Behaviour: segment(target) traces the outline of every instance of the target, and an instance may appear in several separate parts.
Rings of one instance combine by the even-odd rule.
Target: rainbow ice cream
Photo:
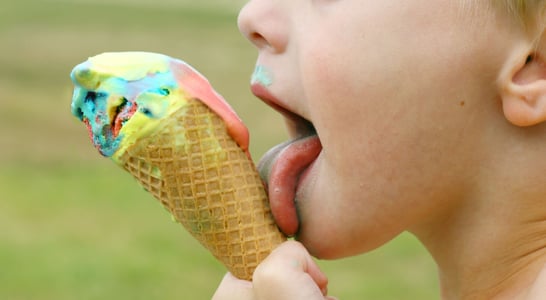
[[[229,132],[243,150],[248,151],[248,131],[244,125],[224,99],[214,91],[206,79],[194,69],[182,61],[160,54],[144,52],[112,52],[95,56],[76,66],[70,74],[75,86],[72,104],[72,113],[86,124],[94,144],[101,154],[108,157],[119,163],[120,154],[141,137],[149,135],[160,125],[162,119],[166,118],[186,104],[189,98],[196,98],[203,102],[219,115],[226,123]]]
[[[74,68],[71,74],[75,87],[71,109],[73,115],[86,124],[92,142],[102,155],[110,158],[129,172],[172,213],[175,218],[237,277],[251,280],[252,273],[257,264],[269,254],[271,250],[286,239],[274,223],[264,188],[248,152],[248,130],[223,98],[215,92],[207,80],[194,69],[182,61],[159,54],[143,52],[115,52],[94,56]]]

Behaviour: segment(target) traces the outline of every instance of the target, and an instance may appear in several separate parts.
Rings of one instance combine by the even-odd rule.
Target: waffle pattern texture
[[[265,190],[253,162],[228,134],[223,120],[197,99],[190,99],[189,103],[161,122],[165,122],[157,132],[140,140],[122,155],[123,167],[137,179],[141,185],[163,204],[174,217],[181,224],[237,277],[241,279],[251,280],[254,269],[274,248],[287,239],[276,226],[271,214]]]

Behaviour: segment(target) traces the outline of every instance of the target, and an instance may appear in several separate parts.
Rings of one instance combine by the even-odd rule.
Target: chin
[[[341,258],[357,254],[349,251],[351,247],[337,238],[331,238],[331,235],[320,234],[314,233],[309,233],[304,231],[300,231],[295,237],[296,240],[302,243],[311,255],[319,259],[329,260]],[[334,237],[337,235],[333,235]]]
[[[342,236],[332,231],[331,233],[327,234],[324,232],[317,232],[311,233],[303,230],[296,235],[296,240],[302,243],[311,255],[319,259],[330,260],[338,259],[357,255],[369,252],[374,250],[390,241],[390,240],[396,236],[382,236],[376,233],[359,233],[356,237]],[[359,238],[364,236],[375,237],[374,239],[364,238]]]

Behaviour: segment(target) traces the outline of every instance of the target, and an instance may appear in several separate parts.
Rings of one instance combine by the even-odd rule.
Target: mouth
[[[278,104],[280,102],[261,85],[252,85],[251,91],[259,98],[279,112],[285,117],[292,139],[269,150],[258,163],[258,169],[267,189],[272,213],[279,228],[288,236],[295,236],[300,228],[296,196],[301,186],[305,184],[305,179],[312,169],[322,150],[322,145],[318,136],[317,131],[312,122]]]
[[[290,136],[295,139],[296,139],[308,136],[317,135],[317,132],[312,122],[297,114],[285,108],[278,104],[279,103],[276,99],[266,88],[259,84],[255,84],[251,86],[251,90],[254,95],[259,98],[265,103],[280,113],[285,119],[287,123]]]

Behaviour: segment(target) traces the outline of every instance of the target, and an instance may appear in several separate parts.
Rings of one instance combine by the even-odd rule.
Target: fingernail
[[[321,288],[321,291],[324,296],[326,296],[328,294],[328,290],[327,286],[325,286]]]

